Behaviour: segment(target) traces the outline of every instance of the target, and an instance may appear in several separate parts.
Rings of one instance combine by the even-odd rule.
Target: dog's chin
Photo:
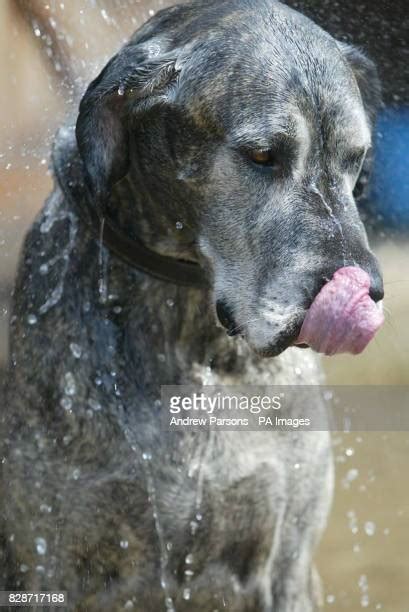
[[[302,317],[298,317],[293,320],[281,330],[272,338],[270,332],[270,339],[268,336],[268,330],[264,333],[258,331],[258,333],[251,333],[250,329],[245,336],[248,343],[251,348],[259,357],[266,358],[276,357],[290,347],[295,346],[299,348],[308,348],[307,345],[297,345],[296,341],[299,335],[302,323]]]

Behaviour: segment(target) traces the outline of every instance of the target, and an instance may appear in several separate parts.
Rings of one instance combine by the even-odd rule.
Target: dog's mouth
[[[255,331],[244,331],[234,323],[231,312],[225,304],[218,303],[217,312],[220,320],[230,336],[240,334],[244,336],[257,354],[263,357],[275,357],[291,346],[302,348],[311,348],[316,352],[331,355],[342,353],[359,354],[364,350],[382,325],[384,320],[381,303],[376,303],[370,296],[370,276],[359,267],[345,267],[338,270],[330,281],[325,284],[315,298],[308,310],[292,316],[285,324],[284,328],[276,333],[273,341],[267,343],[254,340]],[[262,334],[265,339],[268,328],[268,322]]]

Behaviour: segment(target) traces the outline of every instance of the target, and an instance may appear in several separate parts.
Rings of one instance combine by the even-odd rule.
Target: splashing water
[[[47,206],[45,210],[46,217],[40,227],[40,232],[44,234],[49,232],[57,221],[69,220],[69,233],[68,244],[63,248],[62,252],[58,254],[47,263],[47,270],[56,263],[62,260],[63,264],[62,270],[59,276],[60,280],[46,301],[39,309],[40,314],[45,314],[60,301],[63,294],[66,276],[68,271],[71,252],[73,250],[78,229],[77,217],[71,212],[63,210],[58,210],[58,205],[60,202],[60,195],[56,191],[50,198]]]
[[[136,463],[139,468],[142,458],[142,465],[147,486],[148,498],[151,505],[154,524],[159,546],[160,556],[160,583],[165,599],[165,608],[167,612],[176,612],[173,599],[170,593],[168,575],[169,552],[172,548],[166,540],[159,512],[156,488],[154,477],[151,465],[152,455],[151,451],[140,449],[133,433],[127,425],[121,425],[122,429],[131,449],[137,456]]]
[[[108,296],[108,284],[107,280],[108,276],[109,252],[104,246],[103,241],[103,236],[105,223],[105,219],[102,218],[100,227],[99,242],[99,255],[98,259],[99,265],[99,279],[98,284],[99,298],[101,303],[104,304],[107,302]]]
[[[369,606],[370,602],[369,595],[369,590],[367,577],[366,575],[362,575],[359,577],[358,584],[361,594],[360,601],[361,607],[365,608]]]
[[[161,586],[165,594],[165,604],[167,612],[176,612],[172,598],[169,593],[167,574],[168,558],[168,552],[163,530],[159,515],[154,479],[150,463],[152,458],[151,453],[144,452],[142,455],[144,469],[147,485],[149,498],[152,508],[152,512],[154,520],[155,528],[158,539],[160,551],[161,582]]]

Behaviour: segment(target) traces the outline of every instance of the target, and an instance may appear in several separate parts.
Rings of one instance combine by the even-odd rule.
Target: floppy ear
[[[146,58],[146,52],[142,52],[136,45],[128,45],[109,61],[98,77],[91,83],[81,101],[76,127],[76,135],[79,152],[85,167],[85,179],[93,197],[102,202],[108,198],[114,184],[126,175],[129,165],[129,129],[130,117],[138,111],[147,109],[158,103],[165,103],[171,96],[172,86],[177,80],[176,58],[168,54],[153,58]]]
[[[382,103],[381,90],[381,85],[375,63],[366,56],[362,51],[351,45],[344,43],[338,43],[343,54],[346,60],[352,69],[354,73],[361,95],[365,109],[372,125]]]

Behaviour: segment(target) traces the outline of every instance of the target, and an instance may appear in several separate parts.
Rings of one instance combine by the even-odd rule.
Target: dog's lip
[[[304,343],[300,343],[294,342],[293,345],[294,346],[297,348],[304,349],[310,348],[308,344]]]
[[[257,354],[262,357],[275,357],[281,354],[288,348],[296,346],[300,348],[309,348],[309,346],[304,344],[297,345],[296,341],[299,335],[304,316],[293,323],[292,329],[288,330],[284,329],[275,341],[262,348],[253,348],[256,353]]]

